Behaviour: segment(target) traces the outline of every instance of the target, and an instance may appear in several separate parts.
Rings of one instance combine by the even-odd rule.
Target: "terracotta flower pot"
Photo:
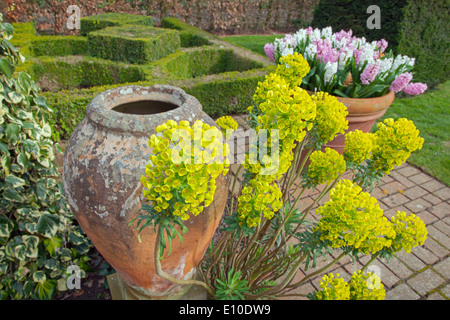
[[[199,119],[211,125],[215,125],[213,120],[203,112],[199,101],[178,88],[160,85],[149,87],[127,86],[109,90],[98,95],[87,105],[86,116],[78,126],[69,141],[64,155],[63,178],[66,197],[77,220],[96,248],[111,265],[134,296],[159,299],[172,298],[182,295],[188,288],[168,282],[155,273],[154,256],[155,232],[151,226],[141,233],[142,242],[138,241],[136,225],[128,226],[130,220],[145,212],[140,212],[141,204],[144,200],[140,178],[145,172],[145,167],[149,160],[148,140],[155,131],[156,127],[170,119],[177,121],[183,120],[194,121]],[[162,267],[165,272],[178,279],[192,279],[221,219],[228,193],[228,178],[220,175],[216,183],[217,187],[214,202],[200,214],[186,221],[188,232],[184,235],[182,245],[175,238],[171,255],[162,259]]]
[[[387,109],[392,103],[395,97],[395,93],[393,91],[381,97],[371,98],[349,98],[335,97],[346,106],[349,112],[347,116],[348,124],[348,129],[345,133],[358,129],[364,132],[369,132],[376,121],[378,119],[384,115]],[[336,138],[328,143],[327,146],[338,151],[342,155],[345,143],[345,135],[339,134]]]

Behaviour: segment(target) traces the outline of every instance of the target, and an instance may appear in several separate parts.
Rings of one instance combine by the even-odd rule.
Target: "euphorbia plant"
[[[251,142],[243,164],[236,173],[234,179],[244,170],[242,183],[237,198],[233,195],[227,208],[219,240],[212,243],[199,269],[199,279],[194,282],[204,286],[214,299],[247,299],[276,298],[291,295],[293,290],[332,266],[346,255],[356,258],[361,254],[371,255],[371,259],[361,270],[354,273],[349,284],[338,276],[326,275],[321,282],[321,290],[307,296],[313,299],[384,299],[384,288],[375,274],[365,274],[365,269],[377,257],[388,257],[403,249],[407,251],[425,241],[427,233],[424,223],[417,217],[400,211],[389,221],[376,201],[368,192],[383,174],[388,174],[393,167],[404,162],[412,151],[421,148],[423,141],[413,123],[406,119],[388,119],[379,124],[376,133],[350,132],[346,137],[347,141],[343,155],[324,145],[347,130],[346,107],[328,93],[320,92],[312,96],[297,85],[310,70],[309,65],[301,55],[295,53],[281,58],[275,73],[269,75],[258,85],[253,99],[254,103],[249,109],[249,121],[258,139]],[[161,132],[150,139],[152,165],[148,167],[142,181],[147,189],[143,192],[151,202],[146,208],[151,211],[165,210],[165,222],[175,218],[177,224],[182,227],[182,219],[190,217],[188,213],[201,214],[202,207],[212,201],[214,190],[208,187],[219,173],[223,173],[226,166],[207,162],[191,167],[192,173],[202,172],[196,179],[204,182],[198,186],[185,177],[191,164],[184,164],[177,168],[173,161],[187,154],[191,162],[200,153],[210,161],[211,144],[218,147],[213,155],[227,155],[227,143],[221,153],[220,133],[213,135],[216,140],[198,143],[203,149],[191,149],[192,129],[189,123],[169,121],[157,130]],[[301,210],[297,206],[303,192],[319,187],[320,191],[313,203]],[[308,274],[309,266],[315,266],[317,258],[339,249],[338,256],[323,267]],[[230,117],[217,119],[226,136],[238,126]],[[165,223],[153,219],[151,215],[143,215],[138,219],[145,225],[154,224],[158,230],[167,229]],[[173,134],[180,126],[187,129],[186,143],[173,143]],[[161,276],[179,283],[186,282],[170,278],[162,271],[159,260],[155,263]],[[318,206],[314,214],[321,217],[317,223],[306,218]],[[300,268],[307,274],[303,278],[292,280]],[[342,179],[343,174],[348,171],[353,174],[351,179]],[[318,207],[319,202],[328,194],[330,199]],[[195,122],[194,126],[205,128],[203,123]],[[165,245],[157,242],[156,252]],[[175,158],[168,158],[168,152],[174,152]]]

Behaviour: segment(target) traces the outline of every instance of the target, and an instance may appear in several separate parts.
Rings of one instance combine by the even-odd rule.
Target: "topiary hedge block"
[[[161,67],[164,73],[169,77],[172,75],[179,78],[193,78],[210,74],[217,74],[232,71],[244,71],[264,67],[261,63],[237,55],[230,49],[222,49],[215,47],[210,47],[208,48],[204,48],[176,53],[168,57],[161,63]]]
[[[82,17],[80,21],[80,32],[82,36],[86,36],[88,33],[108,27],[126,25],[126,24],[137,25],[153,26],[153,19],[149,16],[144,16],[136,15],[121,13],[106,13],[93,16]]]
[[[266,75],[274,71],[273,67],[262,68],[240,72],[229,72],[223,73],[206,81],[201,80],[188,83],[179,86],[189,94],[197,98],[203,107],[203,111],[213,118],[231,114],[238,114],[247,113],[247,108],[252,105],[253,96],[258,83],[263,81]]]
[[[167,17],[162,19],[161,24],[163,28],[174,29],[180,31],[181,47],[194,47],[208,45],[212,43],[207,39],[216,38],[216,37],[200,29],[190,25],[176,18]]]
[[[80,55],[87,55],[89,52],[88,42],[86,37],[74,36],[39,36],[32,40],[30,46],[30,51],[32,55],[36,57],[41,56],[57,56]]]
[[[139,66],[134,66],[95,58],[78,56],[69,56],[65,57],[44,57],[37,59],[30,66],[29,72],[33,78],[43,90],[52,91],[56,91],[61,89],[78,88],[82,87],[106,85],[140,81],[144,79],[145,75]]]
[[[88,37],[89,51],[92,56],[110,60],[141,64],[151,63],[164,57],[180,48],[180,38],[179,33],[175,30],[149,27],[145,26],[124,26],[120,27],[111,27],[89,33]]]

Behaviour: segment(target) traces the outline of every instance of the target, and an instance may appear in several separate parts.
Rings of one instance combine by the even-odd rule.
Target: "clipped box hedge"
[[[175,18],[170,17],[162,18],[161,25],[164,28],[179,30],[180,34],[181,46],[184,47],[194,47],[207,45],[211,44],[210,39],[217,37],[198,28],[192,26],[186,23]]]
[[[134,25],[138,25],[153,26],[153,19],[149,16],[134,15],[130,14],[120,13],[106,13],[92,16],[82,17],[80,20],[80,32],[82,36],[86,36],[90,32],[106,28],[106,27],[119,26],[129,24]]]
[[[63,89],[86,87],[140,81],[144,79],[145,75],[139,66],[134,66],[96,58],[79,56],[68,56],[66,57],[42,57],[36,60],[29,67],[28,72],[43,90],[50,91],[55,91]]]
[[[162,71],[170,77],[172,75],[179,78],[191,78],[211,74],[217,74],[232,71],[244,71],[264,67],[261,63],[236,55],[231,49],[221,49],[217,47],[207,47],[201,49],[179,52],[170,56],[163,62]]]
[[[162,58],[180,48],[180,40],[179,33],[175,30],[149,27],[145,26],[129,26],[111,27],[89,33],[88,37],[89,51],[92,56],[116,61],[120,61],[138,64],[144,64],[153,62]]]
[[[88,42],[86,37],[74,36],[39,36],[32,40],[30,44],[30,51],[32,55],[36,57],[41,56],[57,56],[80,55],[88,55],[89,51]]]

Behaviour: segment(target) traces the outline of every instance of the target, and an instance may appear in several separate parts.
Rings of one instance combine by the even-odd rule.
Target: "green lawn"
[[[408,162],[419,167],[426,172],[431,174],[446,184],[450,186],[450,81],[447,81],[436,88],[436,89],[415,97],[401,98],[396,98],[381,120],[388,117],[397,118],[405,117],[413,121],[425,141],[422,149],[412,154]]]
[[[220,38],[230,42],[235,45],[237,45],[251,50],[264,56],[265,56],[264,47],[265,43],[273,43],[276,38],[284,38],[284,35],[249,35],[247,36],[229,36]]]
[[[425,141],[422,149],[412,154],[408,161],[412,164],[431,174],[450,187],[450,93],[450,81],[447,81],[436,88],[416,97],[396,98],[394,102],[389,108],[385,115],[380,121],[387,117],[398,118],[404,117],[413,121],[420,132]],[[285,37],[282,35],[253,35],[249,36],[239,36],[223,37],[232,43],[249,49],[260,54],[265,55],[264,50],[264,44],[275,41],[275,38]]]

